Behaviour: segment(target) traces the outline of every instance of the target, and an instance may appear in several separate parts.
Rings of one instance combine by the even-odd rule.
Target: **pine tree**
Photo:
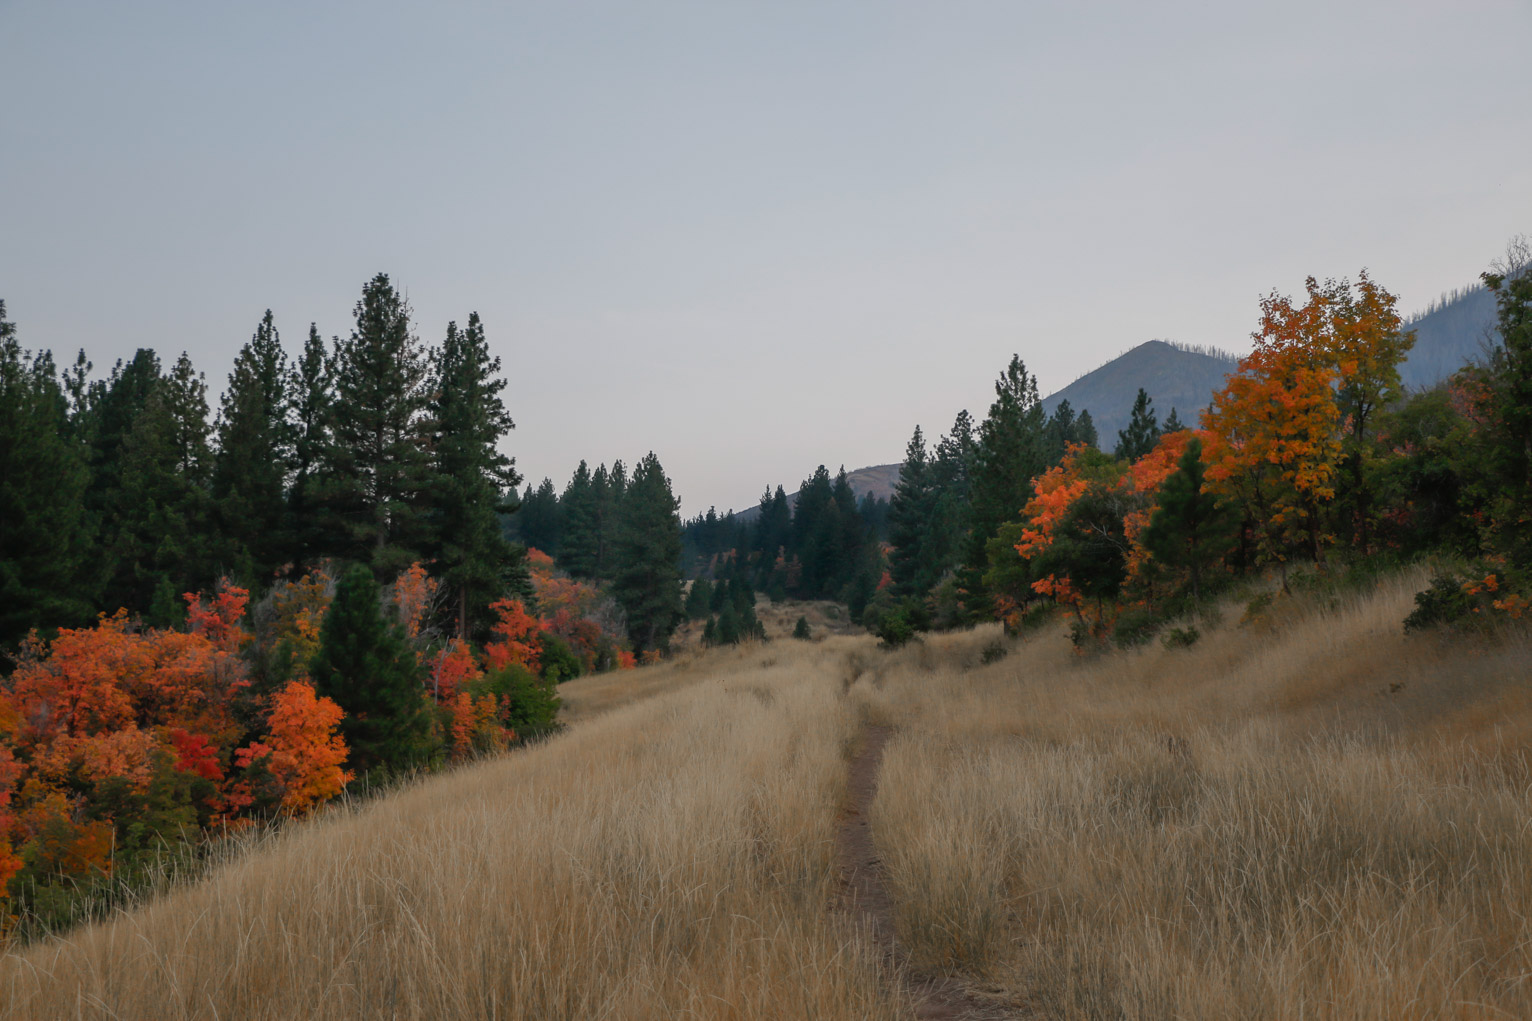
[[[733,602],[727,602],[719,615],[714,635],[714,642],[718,645],[734,645],[740,643],[742,636],[738,611]]]
[[[560,553],[560,508],[558,494],[551,479],[545,478],[534,491],[529,484],[523,497],[521,509],[516,514],[515,521],[521,541],[528,547],[537,549],[557,558]]]
[[[1082,443],[1089,447],[1095,448],[1099,447],[1098,433],[1088,409],[1082,411],[1076,421],[1075,431],[1078,442]]]
[[[597,525],[597,551],[595,575],[600,578],[610,578],[615,568],[614,552],[618,535],[622,527],[623,501],[628,485],[626,470],[622,460],[614,460],[612,470],[600,481],[593,477]]]
[[[967,526],[971,493],[971,474],[975,453],[975,443],[971,416],[964,410],[959,412],[950,431],[938,443],[930,474],[933,493],[930,533],[927,541],[932,585],[962,560],[964,531]]]
[[[1046,419],[1039,397],[1035,378],[1029,374],[1019,356],[1014,356],[995,386],[996,397],[978,431],[972,464],[971,493],[962,580],[966,612],[976,619],[988,616],[993,611],[992,600],[981,578],[988,564],[987,544],[1002,525],[1016,518],[1031,496],[1031,480],[1047,468]]]
[[[1113,455],[1120,460],[1136,461],[1155,448],[1161,432],[1156,415],[1152,408],[1152,400],[1144,389],[1139,388],[1131,411],[1129,425],[1118,433],[1118,442]]]
[[[900,596],[923,595],[935,581],[931,569],[931,544],[936,495],[933,489],[926,445],[921,428],[917,425],[906,449],[906,454],[890,504],[890,570],[896,594]]]
[[[757,563],[761,582],[769,588],[771,581],[770,575],[775,571],[778,560],[793,543],[793,512],[782,486],[778,485],[774,490],[769,486],[763,491],[759,504],[760,513],[756,521],[751,548],[759,555]]]
[[[384,273],[367,283],[355,308],[355,326],[349,339],[340,344],[333,359],[334,402],[330,418],[331,440],[327,453],[327,495],[344,529],[346,548],[338,552],[369,563],[381,578],[390,578],[421,557],[430,539],[424,515],[432,477],[427,449],[428,359],[413,333],[409,306]]]
[[[587,463],[582,459],[560,499],[560,514],[563,526],[560,544],[560,564],[574,578],[592,578],[596,570],[599,545],[597,520],[596,497]]]
[[[811,639],[812,635],[810,627],[805,616],[800,616],[796,621],[792,635],[793,638],[806,641]]]
[[[479,315],[473,312],[462,332],[451,322],[437,358],[430,418],[435,427],[433,456],[432,499],[435,567],[454,605],[457,634],[464,639],[490,619],[489,604],[500,596],[520,564],[523,550],[505,540],[499,517],[521,480],[512,459],[499,452],[498,445],[514,426],[500,396],[505,387],[500,360],[491,357]]]
[[[1169,435],[1183,430],[1187,428],[1179,418],[1176,407],[1172,407],[1170,414],[1166,419],[1161,428],[1161,435]]]
[[[119,458],[120,480],[107,560],[111,571],[105,594],[107,606],[147,610],[164,577],[181,593],[209,588],[218,574],[217,552],[221,545],[212,514],[210,433],[205,379],[195,371],[184,351],[168,373],[158,381],[122,442]]]
[[[359,773],[378,768],[396,769],[421,762],[429,752],[429,723],[420,666],[401,629],[385,620],[381,607],[381,591],[369,568],[356,564],[343,576],[321,626],[320,645],[311,665],[316,693],[334,700],[346,712],[339,728],[350,751],[348,762]]]
[[[1234,543],[1239,522],[1234,510],[1206,488],[1206,467],[1201,460],[1202,446],[1200,438],[1193,436],[1188,442],[1175,471],[1162,483],[1158,496],[1158,506],[1139,541],[1161,565],[1187,570],[1193,601],[1200,601],[1203,575],[1227,554]]]
[[[685,612],[688,619],[693,620],[698,620],[708,616],[712,596],[710,583],[704,578],[698,578],[690,584],[685,603]]]
[[[1491,356],[1488,374],[1491,413],[1483,438],[1493,514],[1492,545],[1508,554],[1513,565],[1522,570],[1532,569],[1532,248],[1524,236],[1512,241],[1506,258],[1482,278],[1497,300],[1498,345]]]
[[[222,534],[229,540],[228,562],[248,565],[246,582],[268,583],[292,542],[287,536],[286,477],[294,434],[288,418],[288,367],[271,311],[267,310],[253,337],[238,353],[222,401],[218,424],[218,448],[213,467],[212,494]]]
[[[681,541],[678,502],[658,460],[651,451],[637,466],[625,498],[625,514],[614,552],[616,569],[611,591],[626,615],[629,638],[635,651],[668,650],[670,637],[682,618],[680,563]]]
[[[338,544],[332,541],[334,527],[324,502],[323,472],[331,445],[330,420],[333,398],[331,360],[316,325],[312,324],[301,356],[291,368],[286,387],[288,401],[287,418],[291,427],[291,445],[287,467],[290,478],[287,515],[288,526],[284,559],[290,564],[294,573],[300,573],[325,552],[334,552]]]
[[[6,320],[5,303],[0,300],[0,523],[0,645],[9,647],[32,629],[83,624],[91,613],[86,569],[90,538],[83,505],[89,476],[83,445],[68,436],[67,403],[50,355],[43,353],[30,357],[20,349],[14,325]]]

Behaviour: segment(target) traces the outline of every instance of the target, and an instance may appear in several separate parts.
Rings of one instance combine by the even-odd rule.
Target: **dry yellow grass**
[[[1532,697],[1526,639],[1479,645],[1404,638],[1398,625],[1423,579],[1412,574],[1327,609],[1295,600],[1242,627],[1235,607],[1191,649],[1148,648],[1082,660],[1056,632],[1014,644],[1005,660],[981,663],[999,632],[984,628],[887,654],[865,637],[745,646],[563,685],[570,731],[537,747],[427,781],[379,801],[291,829],[199,883],[108,921],[0,958],[0,1018],[895,1018],[910,1009],[869,942],[836,912],[835,836],[849,755],[863,718],[894,724],[872,822],[896,901],[897,925],[915,966],[981,978],[1033,1016],[1075,1018],[1405,1018],[1532,1017]]]
[[[900,1003],[874,957],[827,905],[833,896],[835,819],[844,791],[845,757],[858,723],[839,689],[835,650],[796,643],[788,648],[731,652],[700,666],[706,681],[670,667],[681,690],[603,714],[536,748],[432,779],[356,810],[297,827],[200,884],[55,942],[33,946],[0,961],[0,1018],[381,1018],[892,1018]]]
[[[1529,649],[1524,639],[1489,648],[1404,638],[1399,625],[1423,579],[1412,574],[1329,610],[1292,611],[1278,627],[1221,628],[1187,651],[1154,647],[1092,660],[1075,659],[1056,635],[1032,640],[995,665],[959,673],[942,664],[973,660],[993,633],[940,639],[891,659],[855,693],[902,730],[887,752],[872,826],[890,872],[901,934],[920,965],[988,976],[1049,1018],[1532,1018],[1532,777],[1527,758]]]

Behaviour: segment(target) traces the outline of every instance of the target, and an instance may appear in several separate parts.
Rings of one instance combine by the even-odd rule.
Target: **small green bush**
[[[981,662],[985,665],[990,665],[1003,659],[1009,654],[1010,648],[1003,640],[997,639],[984,647],[981,651]]]
[[[1161,639],[1162,644],[1166,649],[1188,648],[1195,644],[1200,638],[1200,632],[1195,626],[1189,625],[1185,627],[1171,628],[1165,632]]]
[[[540,673],[543,679],[553,685],[581,676],[582,664],[580,658],[561,637],[544,631],[541,636],[541,650],[539,658]]]
[[[792,635],[793,638],[801,640],[810,640],[812,636],[810,627],[805,616],[800,616],[796,621]]]
[[[903,606],[899,606],[887,611],[880,616],[872,630],[881,640],[882,645],[889,648],[898,648],[908,643],[916,637],[917,631]]]
[[[1143,645],[1151,639],[1162,624],[1161,616],[1151,609],[1134,607],[1123,611],[1118,617],[1114,625],[1112,637],[1114,643],[1120,648],[1129,648]]]
[[[475,696],[492,694],[507,707],[506,723],[521,737],[528,738],[543,735],[556,729],[560,700],[554,689],[554,684],[542,680],[520,665],[513,664],[489,673],[467,685],[468,691]]]

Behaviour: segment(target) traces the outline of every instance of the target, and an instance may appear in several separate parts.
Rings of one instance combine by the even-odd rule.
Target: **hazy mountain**
[[[903,464],[896,463],[861,468],[847,472],[848,483],[859,501],[865,496],[871,494],[874,498],[891,499]],[[753,505],[743,510],[734,512],[733,516],[736,520],[746,522],[753,521],[759,514],[759,505]],[[797,495],[795,491],[788,494],[788,504],[794,505]]]
[[[1077,414],[1088,409],[1097,429],[1099,447],[1110,452],[1116,445],[1118,431],[1126,427],[1138,388],[1147,390],[1158,418],[1162,423],[1174,407],[1183,423],[1194,426],[1199,411],[1209,404],[1212,392],[1222,386],[1225,377],[1237,367],[1237,357],[1215,349],[1192,347],[1151,339],[1081,377],[1042,401],[1050,416],[1065,398]]]
[[[1474,285],[1443,296],[1424,313],[1408,323],[1408,328],[1416,331],[1416,344],[1400,368],[1402,382],[1413,389],[1426,389],[1440,382],[1469,362],[1482,360],[1494,338],[1497,309],[1493,294],[1481,285]]]
[[[1089,409],[1103,450],[1111,451],[1116,445],[1118,431],[1125,428],[1138,388],[1143,387],[1153,400],[1153,408],[1162,423],[1174,407],[1183,423],[1195,427],[1199,412],[1210,403],[1211,395],[1237,367],[1239,357],[1219,350],[1151,339],[1086,374],[1042,401],[1049,415],[1067,398],[1076,414]],[[1445,295],[1407,325],[1416,332],[1416,344],[1401,368],[1401,379],[1412,390],[1436,385],[1469,362],[1481,360],[1493,338],[1496,309],[1493,295],[1479,284]],[[861,468],[846,474],[859,499],[866,493],[891,498],[902,465],[896,463]],[[754,520],[759,508],[752,506],[734,515],[742,521]]]

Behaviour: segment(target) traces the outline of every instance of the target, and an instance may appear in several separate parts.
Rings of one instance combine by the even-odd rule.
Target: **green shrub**
[[[981,662],[985,665],[990,665],[1003,659],[1008,655],[1010,650],[1008,644],[1001,639],[997,639],[984,647],[981,651]]]
[[[1167,630],[1161,639],[1163,646],[1168,649],[1188,648],[1195,644],[1200,638],[1200,632],[1195,626],[1189,625],[1185,627],[1178,627]]]
[[[1114,625],[1112,637],[1114,643],[1121,648],[1129,648],[1145,644],[1152,638],[1163,622],[1161,616],[1150,608],[1132,607],[1121,612]]]
[[[880,615],[871,629],[880,639],[883,646],[890,648],[895,648],[905,645],[916,637],[917,632],[903,606],[898,606],[884,612]]]
[[[800,616],[796,621],[792,635],[793,638],[801,640],[810,640],[812,636],[810,627],[805,616]]]
[[[539,658],[540,673],[543,679],[553,685],[581,676],[582,664],[580,658],[563,638],[544,631],[541,636],[541,650]]]
[[[475,696],[491,694],[506,708],[506,723],[522,738],[541,736],[556,729],[560,701],[553,684],[542,680],[521,665],[511,664],[501,669],[490,672],[467,685],[468,692]]]

